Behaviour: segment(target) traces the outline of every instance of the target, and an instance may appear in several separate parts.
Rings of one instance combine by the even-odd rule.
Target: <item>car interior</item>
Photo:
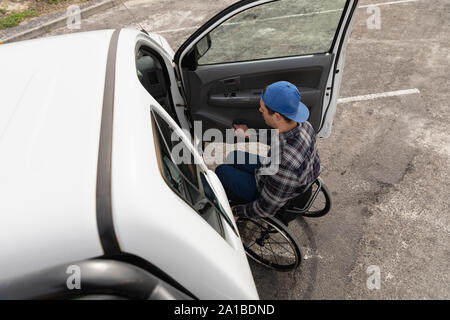
[[[262,91],[267,85],[279,81],[288,81],[297,86],[302,94],[301,100],[309,108],[310,114],[309,121],[317,133],[321,130],[323,115],[328,112],[329,104],[324,106],[324,101],[331,100],[334,84],[328,84],[330,71],[334,70],[338,74],[334,48],[341,50],[342,42],[337,43],[340,27],[344,20],[349,2],[344,0],[334,1],[304,1],[287,0],[267,2],[253,6],[229,16],[227,20],[215,25],[224,16],[244,5],[238,4],[212,19],[194,33],[176,52],[174,61],[179,66],[187,103],[192,121],[202,121],[203,131],[213,128],[224,130],[231,127],[235,120],[244,120],[248,127],[258,129],[268,128],[259,112],[259,103]]]
[[[140,81],[143,86],[152,96],[172,117],[178,124],[178,121],[172,101],[170,89],[170,81],[167,70],[162,58],[158,54],[148,47],[141,47],[137,53],[136,62],[137,74]]]
[[[170,188],[191,207],[210,225],[225,239],[224,229],[220,217],[225,215],[216,197],[210,188],[208,183],[204,175],[193,162],[192,154],[187,155],[192,159],[191,163],[177,163],[173,161],[173,148],[178,144],[183,142],[173,142],[172,139],[174,131],[167,124],[156,112],[152,112],[152,118],[156,150],[161,173],[164,179]],[[184,159],[186,147],[175,153]],[[229,219],[224,220],[230,223]]]
[[[195,66],[190,56],[195,54],[195,48],[183,59],[181,66],[187,102],[189,106],[192,121],[202,121],[202,127],[204,131],[211,128],[216,128],[223,130],[230,128],[237,119],[244,119],[249,128],[268,128],[259,112],[259,102],[262,89],[267,85],[274,82],[284,80],[295,84],[300,90],[302,94],[302,100],[308,107],[310,111],[310,122],[317,132],[320,128],[322,115],[322,107],[327,79],[334,58],[333,54],[321,54],[310,56],[291,57],[287,59],[271,59],[263,61],[251,61],[228,64],[218,64]],[[173,118],[178,122],[172,101],[168,73],[161,57],[149,48],[144,47],[139,50],[136,62],[138,78],[144,87]]]
[[[163,177],[171,189],[176,193],[218,232],[221,236],[225,238],[224,230],[219,216],[224,214],[214,193],[210,188],[208,183],[204,175],[195,164],[191,155],[191,164],[182,163],[176,164],[171,160],[171,155],[172,150],[177,143],[172,141],[173,129],[156,113],[152,111],[152,117],[154,124],[157,152]],[[136,62],[137,75],[142,85],[152,96],[172,117],[179,124],[175,111],[172,100],[170,89],[170,79],[162,57],[151,49],[147,47],[141,47],[137,53]],[[231,226],[229,219],[225,216],[225,221]]]
[[[238,63],[195,66],[190,55],[195,55],[195,47],[183,60],[181,69],[184,79],[186,97],[189,107],[192,121],[201,121],[203,131],[212,128],[217,128],[224,131],[232,127],[232,124],[241,119],[251,128],[268,128],[259,112],[259,102],[262,89],[270,83],[283,80],[289,81],[298,86],[302,93],[302,100],[308,107],[310,111],[310,122],[317,132],[320,128],[322,112],[322,103],[327,82],[327,76],[333,63],[333,54],[323,54],[306,57],[293,57],[286,59],[271,59],[263,61],[250,61]],[[136,60],[137,74],[142,85],[172,117],[179,124],[171,96],[169,76],[162,58],[150,48],[142,47],[138,52]]]
[[[224,238],[224,233],[217,206],[217,200],[212,192],[200,191],[208,188],[208,185],[202,173],[198,170],[197,166],[190,164],[177,164],[172,161],[170,153],[175,144],[172,140],[173,131],[161,117],[152,111],[152,118],[155,125],[156,145],[162,174],[171,189],[176,193],[191,206]],[[144,87],[161,106],[177,121],[171,98],[170,87],[170,82],[164,62],[160,56],[149,48],[144,47],[139,49],[136,60],[137,75],[141,83]]]
[[[181,65],[181,70],[183,75],[187,102],[190,108],[192,119],[196,121],[202,121],[204,130],[211,128],[227,129],[231,127],[234,120],[239,119],[246,119],[248,127],[257,128],[268,128],[259,112],[259,102],[262,90],[267,85],[277,81],[288,81],[296,85],[302,93],[302,100],[308,107],[310,111],[310,122],[317,132],[320,126],[322,111],[322,103],[329,73],[333,60],[333,54],[321,54],[307,57],[292,57],[288,59],[271,59],[263,61],[251,61],[228,64],[217,64],[197,66],[192,65],[192,59],[185,57]],[[194,49],[187,55],[194,54]]]

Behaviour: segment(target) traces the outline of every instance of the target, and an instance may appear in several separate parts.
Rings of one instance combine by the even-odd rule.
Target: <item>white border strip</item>
[[[407,95],[416,94],[420,94],[420,90],[416,88],[412,89],[403,90],[387,92],[382,93],[365,95],[351,97],[338,99],[338,103],[340,104],[353,102],[360,101],[374,100],[375,99],[389,97]]]

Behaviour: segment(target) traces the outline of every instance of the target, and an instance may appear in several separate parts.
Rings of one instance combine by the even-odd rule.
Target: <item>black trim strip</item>
[[[100,139],[98,160],[97,173],[96,200],[97,225],[100,239],[105,256],[120,254],[121,250],[115,233],[112,212],[111,179],[112,146],[113,132],[114,101],[115,85],[116,62],[117,48],[120,30],[115,30],[111,38],[108,54],[106,68],[103,107],[101,123]]]
[[[331,54],[333,52],[333,48],[335,47],[337,40],[339,36],[339,32],[345,20],[346,13],[348,9],[350,2],[350,0],[347,0],[342,12],[342,14],[337,27],[336,30],[335,37],[334,35],[333,41],[330,48],[328,52]]]

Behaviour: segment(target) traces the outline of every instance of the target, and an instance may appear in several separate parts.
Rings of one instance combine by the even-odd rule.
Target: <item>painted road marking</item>
[[[276,20],[286,19],[298,17],[308,16],[320,14],[324,14],[338,12],[342,12],[343,9],[332,9],[334,10],[330,10],[315,12],[299,14],[288,15],[275,17],[263,19],[259,19],[250,21],[239,22],[229,23],[223,23],[223,25],[234,25],[249,24],[253,24],[256,22],[262,22]]]
[[[375,99],[389,97],[407,95],[416,94],[420,94],[420,90],[416,88],[412,89],[402,90],[373,94],[356,96],[338,99],[338,103],[342,104],[345,103],[360,101],[374,100]]]
[[[202,26],[195,26],[191,27],[186,27],[175,29],[164,30],[160,31],[155,31],[151,33],[158,33],[156,34],[165,33],[179,32],[181,31],[197,29],[201,27]]]
[[[421,1],[419,0],[400,0],[398,1],[394,1],[382,3],[378,3],[366,5],[360,6],[357,8],[366,8],[370,7],[379,6],[389,5],[398,4],[414,2]]]

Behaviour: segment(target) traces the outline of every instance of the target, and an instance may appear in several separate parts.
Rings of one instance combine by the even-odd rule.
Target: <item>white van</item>
[[[346,44],[357,0],[324,1],[320,6],[315,1],[291,0],[248,0],[237,2],[214,17],[192,35],[175,54],[163,37],[128,29],[95,31],[0,45],[0,299],[74,298],[211,299],[258,299],[258,295],[241,240],[223,188],[216,175],[205,166],[196,144],[181,129],[192,131],[193,121],[202,121],[204,131],[211,128],[230,128],[234,118],[245,119],[254,127],[263,129],[264,123],[258,112],[259,93],[265,85],[278,80],[286,80],[298,85],[311,115],[310,120],[320,137],[326,137],[330,134],[343,71]],[[180,138],[195,160],[196,165],[177,165],[170,159],[172,133]],[[213,198],[205,195],[205,184],[215,192]],[[303,29],[295,25],[301,21]]]

